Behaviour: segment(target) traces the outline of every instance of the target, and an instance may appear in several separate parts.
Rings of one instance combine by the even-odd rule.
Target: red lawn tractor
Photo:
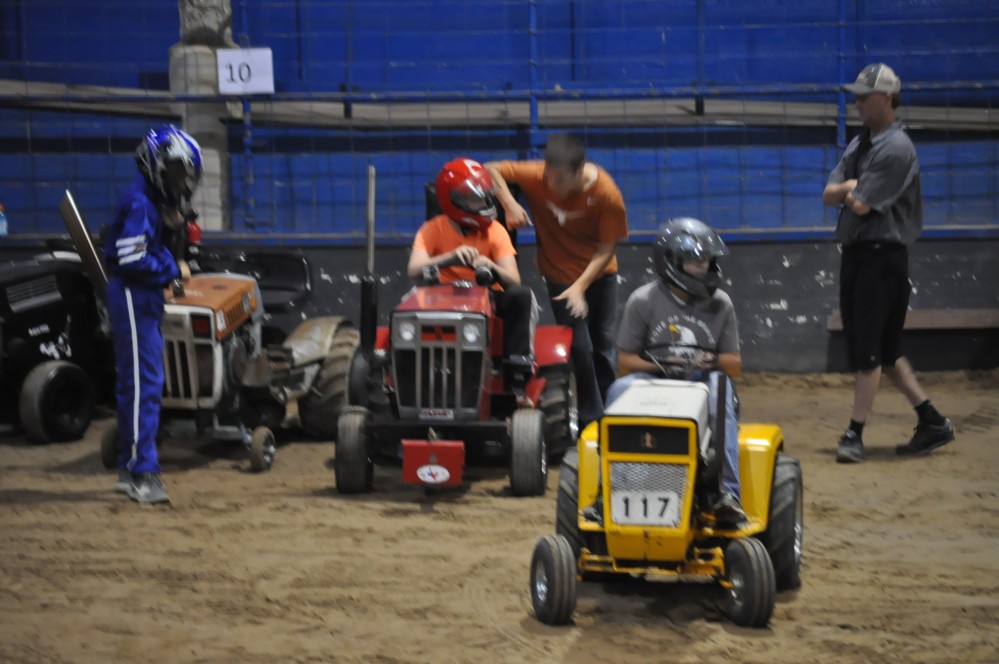
[[[496,314],[489,292],[490,276],[477,274],[477,283],[460,282],[444,285],[418,285],[391,311],[389,326],[377,326],[376,280],[373,275],[373,221],[369,218],[368,273],[362,281],[361,341],[350,368],[348,406],[339,413],[334,470],[337,491],[345,494],[371,491],[374,461],[382,457],[402,462],[402,481],[431,489],[460,485],[466,458],[497,452],[508,458],[511,491],[514,496],[544,495],[546,489],[549,458],[557,458],[575,443],[578,431],[575,379],[570,363],[571,329],[563,326],[536,326],[533,363],[527,370],[531,375],[515,380],[503,356],[503,321]]]

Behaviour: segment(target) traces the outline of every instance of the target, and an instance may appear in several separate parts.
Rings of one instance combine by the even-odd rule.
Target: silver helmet
[[[654,249],[654,267],[666,284],[673,284],[696,299],[706,299],[713,295],[721,280],[721,272],[716,259],[729,253],[727,247],[715,231],[702,221],[687,217],[668,219],[660,226]],[[699,278],[684,272],[683,261],[702,261],[709,260],[709,269],[704,277]]]

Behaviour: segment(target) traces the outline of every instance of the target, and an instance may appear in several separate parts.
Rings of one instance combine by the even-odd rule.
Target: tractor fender
[[[582,506],[591,505],[597,500],[600,490],[600,477],[601,473],[598,434],[598,428],[592,424],[586,428],[580,437],[577,445],[578,455],[578,505]]]
[[[328,355],[337,332],[341,325],[350,323],[342,316],[325,316],[305,320],[283,341],[282,346],[292,352],[293,366],[302,366],[310,363],[323,361]]]
[[[558,325],[541,325],[536,328],[534,343],[535,356],[538,366],[566,364],[570,361],[570,356],[572,340],[572,331],[570,327]]]
[[[784,441],[780,426],[768,424],[741,423],[739,429],[741,502],[748,516],[765,524],[768,516],[775,467],[778,454],[782,449]]]
[[[390,328],[387,326],[379,326],[376,331],[375,349],[378,350],[388,351],[390,344]]]

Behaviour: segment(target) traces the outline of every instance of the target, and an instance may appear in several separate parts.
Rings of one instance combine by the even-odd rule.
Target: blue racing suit
[[[164,313],[164,289],[174,279],[180,276],[176,261],[163,242],[164,226],[155,191],[140,173],[122,197],[114,221],[108,230],[104,244],[105,265],[109,275],[107,290],[107,308],[112,328],[117,378],[116,396],[119,433],[119,469],[135,474],[160,472],[156,443],[164,379],[163,342],[160,326]]]

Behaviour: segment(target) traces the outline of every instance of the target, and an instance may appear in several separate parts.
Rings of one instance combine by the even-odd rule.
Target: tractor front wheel
[[[335,450],[334,468],[337,491],[342,494],[356,494],[370,491],[373,483],[373,462],[368,447],[366,425],[368,414],[367,409],[360,407],[348,407],[343,409],[338,420]]]
[[[547,451],[544,436],[544,415],[540,410],[528,408],[519,408],[513,414],[511,424],[511,449],[510,474],[511,490],[514,496],[543,496],[546,490],[548,469],[547,460]]]
[[[747,627],[765,628],[774,610],[776,592],[773,566],[763,544],[757,539],[750,537],[731,540],[725,548],[724,558],[727,580],[730,585],[726,599],[725,612],[735,624]]]
[[[269,470],[272,466],[276,452],[276,442],[274,433],[268,426],[258,426],[253,430],[249,446],[249,457],[251,470],[255,472],[261,472]]]
[[[536,618],[547,625],[564,625],[570,622],[576,603],[577,590],[576,561],[569,543],[565,537],[556,534],[545,536],[538,540],[532,556],[530,580],[532,605]]]

